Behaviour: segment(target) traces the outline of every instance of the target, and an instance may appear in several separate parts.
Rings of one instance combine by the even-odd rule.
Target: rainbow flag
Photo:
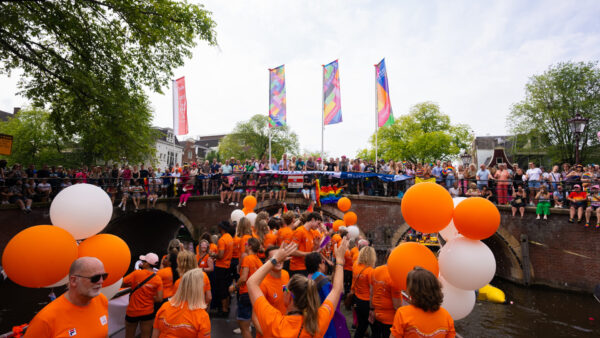
[[[375,65],[376,79],[377,113],[378,123],[378,127],[393,125],[394,121],[389,94],[389,90],[385,62],[383,58],[379,64]]]
[[[342,196],[343,189],[338,187],[329,186],[325,186],[320,188],[320,192],[319,193],[320,197],[319,199],[321,204],[326,204],[337,203],[337,202]]]
[[[455,167],[449,166],[447,167],[443,169],[442,168],[442,173],[446,175],[452,173],[454,173],[455,169],[453,168]]]
[[[341,100],[338,61],[336,60],[323,66],[323,103],[324,125],[334,124],[342,122]]]
[[[286,101],[285,78],[285,72],[284,65],[282,65],[273,69],[269,69],[270,77],[269,104],[269,128],[285,126],[286,124]]]

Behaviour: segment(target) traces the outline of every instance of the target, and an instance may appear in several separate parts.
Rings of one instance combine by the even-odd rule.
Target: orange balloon
[[[395,286],[401,290],[405,290],[407,286],[407,275],[415,266],[419,266],[430,271],[437,277],[439,273],[439,266],[436,258],[432,251],[425,246],[421,244],[413,242],[406,242],[397,246],[391,253],[388,258],[387,263],[389,274]]]
[[[454,224],[459,233],[470,239],[477,240],[483,240],[493,235],[497,230],[500,224],[501,218],[500,214],[496,206],[487,199],[479,197],[472,197],[464,200],[458,204],[454,212]]]
[[[111,285],[116,282],[124,276],[128,269],[131,261],[131,253],[127,244],[120,237],[110,234],[98,234],[87,239],[80,243],[78,253],[78,257],[95,257],[102,261],[105,270],[108,274],[108,278],[103,282],[103,286]]]
[[[425,233],[434,233],[439,231],[446,227],[452,219],[454,208],[452,197],[442,186],[434,183],[419,183],[409,188],[402,199],[401,204],[401,212],[407,224],[416,230]]]
[[[252,210],[245,207],[241,210],[244,212],[245,216],[246,215],[252,212]]]
[[[9,278],[15,283],[25,287],[38,288],[54,284],[64,278],[68,273],[71,265],[77,257],[77,243],[72,235],[67,231],[59,227],[48,225],[40,225],[27,228],[16,235],[9,241],[4,250],[2,257],[2,265]]]
[[[256,207],[257,203],[257,201],[255,197],[251,195],[247,195],[243,200],[243,203],[244,207],[252,211]]]
[[[357,214],[351,211],[344,214],[343,220],[346,226],[351,226],[356,224],[357,220]]]
[[[345,224],[343,220],[338,220],[334,221],[332,226],[334,231],[339,231],[339,227],[341,226],[345,226]]]
[[[343,197],[339,199],[337,205],[340,211],[344,212],[348,211],[351,207],[351,203],[350,199],[346,197]]]

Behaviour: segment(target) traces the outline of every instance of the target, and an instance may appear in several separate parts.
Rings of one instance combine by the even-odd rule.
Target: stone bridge
[[[527,208],[525,218],[512,218],[509,207],[500,206],[502,220],[500,228],[495,235],[485,241],[494,253],[497,263],[497,276],[527,285],[543,285],[561,289],[589,292],[600,282],[600,231],[592,227],[587,229],[581,224],[568,224],[568,210],[553,209],[549,221],[535,220],[535,208]],[[186,207],[178,208],[176,198],[158,201],[156,209],[124,212],[115,207],[112,222],[102,231],[118,235],[128,242],[134,256],[151,251],[161,253],[165,251],[168,241],[182,231],[197,239],[204,231],[217,232],[217,223],[228,218],[235,207],[220,204],[217,196],[198,196],[190,198]],[[349,196],[352,201],[352,210],[358,214],[358,224],[362,232],[374,244],[381,262],[385,259],[385,253],[400,241],[409,228],[402,218],[399,199],[368,196]],[[0,250],[2,250],[11,237],[26,227],[43,224],[50,224],[48,204],[35,204],[31,214],[24,214],[13,206],[4,206],[0,211]],[[286,201],[289,207],[299,206],[303,210],[308,206],[307,201],[297,194],[289,194]],[[258,203],[256,211],[264,210],[274,213],[282,206],[272,201]],[[333,205],[324,205],[322,212],[336,220],[344,215]]]

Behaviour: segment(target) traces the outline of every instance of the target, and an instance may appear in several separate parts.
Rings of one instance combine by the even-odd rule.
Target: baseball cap
[[[578,184],[576,184],[575,183],[574,188],[580,188],[582,187]]]
[[[594,189],[600,189],[600,185],[595,185],[590,188]]]
[[[139,256],[139,259],[148,263],[153,266],[154,266],[158,263],[159,259],[157,255],[154,253],[147,253],[149,254]]]

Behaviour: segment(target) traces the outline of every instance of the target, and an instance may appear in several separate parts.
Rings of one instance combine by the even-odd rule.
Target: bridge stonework
[[[600,231],[592,227],[584,228],[583,224],[568,224],[568,210],[553,209],[549,221],[535,220],[535,208],[528,208],[523,220],[519,216],[512,218],[509,207],[499,206],[502,218],[500,227],[495,235],[484,241],[493,251],[497,262],[497,276],[519,283],[535,285],[543,285],[561,289],[591,292],[596,284],[600,283]],[[385,260],[385,252],[396,245],[409,228],[403,219],[400,210],[401,200],[396,198],[387,198],[367,196],[349,196],[352,201],[352,210],[358,214],[358,225],[365,236],[372,242],[378,253],[380,263]],[[191,197],[186,207],[178,208],[176,199],[167,199],[158,201],[156,210],[175,217],[180,224],[188,228],[195,239],[204,231],[217,231],[217,223],[228,218],[235,207],[220,204],[216,196]],[[31,214],[24,214],[13,206],[3,206],[0,210],[0,251],[13,236],[24,228],[35,225],[50,224],[48,204],[35,204]],[[137,217],[131,211],[123,212],[115,208],[112,220],[107,229],[126,218]],[[343,218],[343,214],[333,205],[325,205],[321,208],[325,214],[335,219]],[[268,201],[257,204],[256,211],[267,210],[275,213],[281,205]],[[297,194],[290,194],[285,202],[307,208],[307,202]],[[164,249],[163,238],[157,251]],[[118,234],[122,236],[126,231],[121,230]]]

